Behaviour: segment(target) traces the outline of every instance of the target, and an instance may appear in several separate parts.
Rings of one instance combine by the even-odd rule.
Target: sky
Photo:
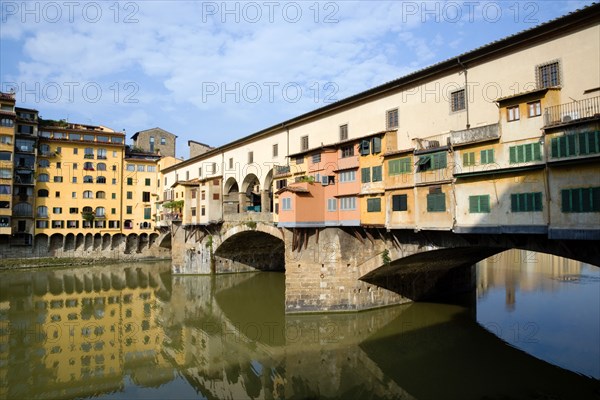
[[[130,1],[10,1],[0,0],[0,91],[16,90],[17,106],[37,109],[44,119],[65,119],[71,122],[106,126],[118,131],[125,130],[128,140],[136,132],[158,126],[178,136],[178,156],[188,158],[187,140],[194,140],[214,146],[219,146],[478,47],[537,25],[588,5],[593,1],[453,1],[437,2],[415,1],[173,1],[152,0]]]

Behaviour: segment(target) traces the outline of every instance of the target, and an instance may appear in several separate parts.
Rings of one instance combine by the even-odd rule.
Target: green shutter
[[[516,212],[520,211],[519,206],[518,198],[518,194],[511,194],[511,212]]]
[[[591,189],[592,203],[592,212],[600,212],[600,187],[595,187]]]
[[[361,171],[361,182],[363,183],[367,183],[371,181],[370,174],[370,168],[362,168]]]
[[[494,162],[494,149],[489,149],[485,150],[481,150],[480,155],[481,160],[481,164],[489,164]]]
[[[374,137],[372,140],[372,154],[380,153],[381,151],[381,138],[379,137]]]
[[[541,192],[537,192],[532,194],[534,198],[534,206],[533,211],[542,211],[543,209],[542,198],[542,194]]]
[[[469,213],[475,213],[479,212],[479,196],[469,196]]]
[[[467,153],[463,153],[463,166],[470,166],[475,164],[475,156],[474,152],[469,152]]]
[[[402,159],[401,160],[401,170],[400,168],[401,173],[411,173],[412,171],[412,166],[411,159],[410,157],[406,157]]]
[[[480,212],[485,213],[489,213],[490,211],[490,199],[489,195],[482,195],[484,196],[480,196]]]
[[[562,212],[571,212],[572,208],[570,202],[570,190],[566,189],[562,189],[564,190],[561,190],[561,202],[562,200],[561,208]]]
[[[552,158],[557,158],[559,157],[558,146],[559,138],[552,138],[551,141],[551,154]]]
[[[566,156],[571,156],[576,155],[575,142],[576,144],[576,136],[574,135],[569,135],[567,136],[566,137],[567,147],[567,151]]]
[[[388,162],[388,176],[395,175],[399,174],[400,166],[399,160],[391,160],[389,161]]]
[[[536,160],[537,161],[541,160],[541,147],[540,143],[534,143],[530,145],[533,147],[533,156],[532,160]]]
[[[512,164],[517,163],[516,154],[516,146],[514,146],[509,148],[509,160],[510,164]]]
[[[445,201],[445,193],[440,193],[438,194],[431,194],[427,195],[427,212],[446,212]]]
[[[360,149],[360,153],[362,156],[369,155],[370,141],[368,140],[362,140],[361,143]]]

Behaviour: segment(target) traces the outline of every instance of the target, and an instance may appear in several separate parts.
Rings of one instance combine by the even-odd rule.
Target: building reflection
[[[163,332],[159,324],[156,305],[165,291],[158,269],[137,267],[104,273],[93,271],[59,271],[30,274],[15,273],[2,281],[0,309],[0,377],[2,398],[70,398],[94,395],[123,390],[124,378],[127,374],[141,386],[155,386],[173,379],[173,372],[161,351]]]
[[[538,390],[553,381],[553,391],[576,387],[585,394],[594,383],[578,375],[555,367],[512,348],[478,325],[471,309],[456,305],[414,304],[348,314],[284,315],[285,280],[282,274],[268,273],[209,276],[170,277],[168,265],[118,266],[66,271],[0,272],[0,399],[38,399],[96,397],[114,393],[127,397],[140,396],[139,388],[155,388],[166,397],[182,398],[180,378],[194,397],[235,399],[328,398],[455,398],[464,391],[464,377],[477,375],[476,384],[469,387],[474,399],[490,393],[506,393],[504,382],[515,382],[516,393]],[[499,284],[501,274],[488,273],[485,288]],[[519,365],[535,374],[525,376],[509,365]]]
[[[547,254],[520,250],[509,250],[477,263],[477,293],[480,298],[486,296],[487,292],[494,288],[505,288],[505,302],[507,310],[515,310],[518,292],[543,292],[556,291],[561,287],[561,282],[577,279],[582,271],[582,267],[588,264]]]

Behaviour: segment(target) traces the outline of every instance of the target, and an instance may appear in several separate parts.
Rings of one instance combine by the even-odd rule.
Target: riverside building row
[[[173,156],[163,157],[158,152],[125,145],[125,134],[106,127],[68,123],[64,121],[42,120],[36,110],[15,107],[14,94],[1,93],[0,98],[0,242],[6,246],[31,246],[36,237],[48,238],[56,234],[73,239],[73,246],[77,246],[76,239],[83,240],[83,235],[98,235],[111,237],[116,234],[136,235],[153,233],[155,228],[157,192],[160,162],[169,164],[177,161]],[[161,130],[161,136],[173,135]],[[169,142],[174,142],[174,138],[169,137]]]
[[[500,40],[335,103],[278,124],[162,170],[160,201],[183,200],[175,219],[185,227],[206,225],[234,218],[245,219],[261,213],[281,228],[360,227],[420,230],[450,230],[460,233],[536,233],[564,239],[600,239],[600,5],[596,4]],[[167,217],[158,224],[169,224]]]

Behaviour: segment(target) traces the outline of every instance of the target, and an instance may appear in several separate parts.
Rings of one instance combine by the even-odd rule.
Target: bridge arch
[[[204,239],[201,245],[206,246],[212,245],[214,250],[214,267],[216,273],[249,271],[258,270],[280,271],[285,269],[285,257],[284,238],[282,232],[276,228],[265,224],[248,221],[228,230],[224,235],[220,236],[218,241],[214,241],[212,236]]]
[[[259,178],[253,173],[247,174],[242,182],[241,192],[245,195],[246,204],[240,204],[240,212],[247,211],[243,206],[250,207],[261,207],[261,187]]]

